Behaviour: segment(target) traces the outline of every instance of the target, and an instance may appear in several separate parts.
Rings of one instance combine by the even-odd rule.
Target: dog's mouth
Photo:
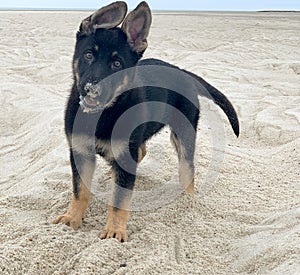
[[[84,96],[80,95],[80,101],[79,103],[83,112],[88,113],[95,113],[99,112],[103,110],[105,106],[105,104],[101,103],[101,102],[98,96],[95,96],[93,97],[89,95]]]
[[[97,84],[89,83],[85,84],[84,89],[80,90],[79,103],[83,112],[86,113],[95,113],[102,112],[105,108],[109,108],[114,104],[120,93],[120,89],[122,92],[123,86],[121,85],[117,86],[117,85],[113,86],[110,82],[106,84],[100,83],[95,83]],[[109,89],[115,92],[105,92]]]

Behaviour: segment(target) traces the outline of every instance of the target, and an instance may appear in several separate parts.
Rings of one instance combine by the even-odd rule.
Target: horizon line
[[[292,10],[286,9],[288,10],[279,9],[271,10],[273,9],[267,10],[168,10],[152,9],[152,12],[300,12],[300,10]],[[21,7],[0,7],[0,11],[93,11],[97,9],[89,8],[41,8]]]

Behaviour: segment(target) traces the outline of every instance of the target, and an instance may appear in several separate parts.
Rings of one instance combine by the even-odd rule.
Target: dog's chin
[[[101,103],[98,98],[92,98],[89,96],[80,96],[80,101],[79,103],[83,112],[92,114],[94,113],[98,113],[104,110],[105,108],[105,104]]]

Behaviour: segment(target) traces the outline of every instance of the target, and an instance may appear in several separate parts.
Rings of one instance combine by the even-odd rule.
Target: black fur
[[[80,190],[80,176],[87,171],[87,165],[93,168],[95,161],[95,154],[101,155],[111,165],[117,186],[132,190],[134,186],[136,168],[139,157],[139,148],[145,144],[149,139],[167,125],[171,128],[171,139],[177,151],[179,159],[184,161],[188,166],[193,181],[194,166],[193,162],[197,127],[199,116],[199,108],[198,95],[209,97],[225,112],[236,135],[239,136],[239,124],[236,112],[228,99],[219,91],[197,75],[157,59],[148,59],[140,60],[147,44],[144,36],[138,46],[128,42],[128,35],[125,30],[117,27],[106,29],[101,28],[91,31],[92,27],[88,25],[91,20],[89,16],[84,23],[89,32],[83,31],[82,25],[78,33],[73,60],[74,82],[65,112],[65,130],[70,148],[70,157],[73,174],[73,193],[78,199]],[[156,66],[162,68],[170,68],[189,75],[199,85],[196,90],[192,80],[188,81],[181,93],[165,88],[148,85],[130,89],[117,94],[115,88],[122,84],[122,78],[108,86],[102,86],[101,81],[119,71],[140,66]],[[112,138],[120,142],[127,142],[130,154],[120,152],[116,156],[111,153]],[[136,106],[144,106],[136,113],[132,113],[118,129],[117,133],[112,137],[113,128],[122,115]],[[125,199],[123,194],[116,192],[113,203],[114,207],[121,208]],[[88,95],[96,95],[99,106],[93,107],[96,101]],[[80,137],[80,142],[76,142],[74,137]],[[189,93],[189,98],[185,97],[184,93]],[[138,125],[137,120],[145,122]],[[168,77],[162,73],[161,78]],[[131,39],[135,42],[133,33]],[[178,115],[177,109],[183,116]],[[147,21],[151,19],[148,14]],[[132,158],[134,162],[128,160]]]
[[[192,103],[181,95],[173,91],[157,87],[142,87],[127,91],[120,95],[114,105],[103,110],[99,119],[99,113],[92,114],[83,112],[80,107],[79,102],[79,98],[80,94],[85,95],[84,86],[87,82],[98,82],[116,71],[110,67],[115,58],[121,59],[123,65],[122,69],[129,68],[133,66],[152,65],[168,66],[174,68],[180,69],[163,61],[155,59],[147,59],[139,61],[140,55],[132,51],[126,40],[126,36],[121,29],[115,28],[108,30],[99,29],[93,34],[88,36],[78,33],[74,57],[74,61],[79,59],[78,72],[80,76],[80,83],[75,80],[66,110],[65,121],[65,128],[67,136],[72,136],[74,121],[76,114],[82,121],[82,127],[76,127],[76,134],[83,134],[94,135],[98,140],[109,142],[111,138],[112,129],[119,118],[125,111],[140,103],[152,101],[165,103],[166,106],[170,105],[181,111],[191,123],[196,132],[199,115],[199,106],[193,105],[197,101],[197,94],[194,95],[195,99]],[[164,127],[165,125],[159,122],[149,122],[140,126],[132,133],[129,146],[132,157],[137,161],[138,148],[150,138]],[[208,91],[213,99],[226,113],[236,135],[239,136],[239,128],[238,119],[233,107],[229,101],[222,93],[199,77],[189,72],[185,71],[198,80]],[[181,125],[173,113],[169,113],[165,110],[154,110],[145,108],[142,113],[137,115],[145,117],[145,121],[149,121],[153,115],[153,111],[160,112],[169,126],[177,133],[184,133],[186,125]],[[122,177],[120,177],[121,182],[116,183],[127,188],[133,188],[134,175],[129,176],[127,172],[123,171]],[[90,49],[94,49],[96,45],[100,48],[99,53],[94,52],[94,61],[90,65],[83,57],[85,52]],[[108,159],[116,173],[120,174],[118,169],[120,169],[115,160]],[[128,121],[128,125],[124,125],[124,136],[126,136],[126,129],[130,127],[130,123],[135,124],[134,117],[132,121]],[[179,140],[189,138],[188,144],[194,144],[194,137],[184,137],[184,134]],[[189,162],[192,162],[194,153],[192,150],[189,154]],[[113,52],[118,52],[118,56],[114,58],[111,57]],[[74,190],[76,195],[77,185],[75,179],[74,184]],[[104,152],[98,151],[101,156],[105,158],[106,156]],[[129,171],[135,171],[135,168],[130,168]],[[76,167],[73,167],[73,171],[76,172]],[[96,129],[95,133],[90,132]],[[122,139],[122,135],[118,138]]]

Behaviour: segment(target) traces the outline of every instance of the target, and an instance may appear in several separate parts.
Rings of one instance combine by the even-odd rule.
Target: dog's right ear
[[[147,38],[152,20],[151,11],[147,3],[143,1],[132,11],[128,14],[124,21],[122,25],[122,29],[125,34],[126,32],[128,42],[131,46],[132,50],[140,54],[142,54],[146,49],[148,45],[147,42]]]
[[[80,32],[82,33],[89,34],[93,33],[96,29],[101,28],[109,29],[118,26],[124,19],[126,15],[127,11],[127,4],[122,1],[118,1],[111,4],[101,8],[85,19],[82,22],[80,26]]]

